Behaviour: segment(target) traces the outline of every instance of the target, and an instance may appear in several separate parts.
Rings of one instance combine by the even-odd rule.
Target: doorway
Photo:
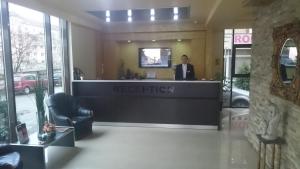
[[[223,107],[230,108],[248,108],[250,103],[249,102],[249,93],[250,79],[251,57],[252,35],[252,29],[226,29],[224,33],[224,68],[223,91]]]
[[[252,34],[252,29],[225,29],[224,34],[224,60],[223,99],[222,124],[222,128],[237,129],[243,131],[247,125],[248,119],[250,100],[249,97],[250,78],[251,58]]]

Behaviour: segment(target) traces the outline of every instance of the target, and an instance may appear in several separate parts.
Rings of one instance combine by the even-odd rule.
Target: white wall
[[[85,75],[85,79],[96,79],[97,77],[97,64],[98,58],[97,58],[99,54],[98,43],[99,32],[95,30],[75,24],[71,23],[71,40],[72,44],[71,45],[72,55],[74,55],[70,58],[73,59],[73,66],[79,68],[83,71]]]

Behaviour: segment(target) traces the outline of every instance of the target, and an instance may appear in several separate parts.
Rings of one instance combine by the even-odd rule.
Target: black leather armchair
[[[19,153],[13,151],[9,145],[0,145],[0,169],[22,169],[23,167],[23,166],[20,155]]]
[[[70,95],[68,95],[64,93],[56,93],[58,94],[51,95],[47,101],[47,105],[49,109],[49,113],[50,113],[54,121],[57,126],[73,126],[75,129],[75,136],[76,140],[77,140],[91,133],[92,133],[93,111],[84,108],[80,106],[77,100],[77,99]]]

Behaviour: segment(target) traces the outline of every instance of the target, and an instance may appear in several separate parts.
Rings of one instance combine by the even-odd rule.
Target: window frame
[[[10,22],[9,3],[16,4],[14,3],[3,0],[0,0],[1,8],[0,12],[1,16],[2,25],[0,26],[2,27],[3,59],[4,68],[6,95],[8,107],[8,125],[9,130],[8,135],[9,138],[8,143],[16,142],[17,140],[15,129],[15,127],[17,124],[17,117],[15,95],[14,82],[13,63],[12,56],[11,39]],[[52,61],[53,57],[52,50],[51,28],[50,15],[40,11],[39,12],[43,13],[44,17],[44,21],[45,39],[44,44],[45,42],[45,53],[46,69],[48,80],[48,91],[49,95],[53,94],[54,92],[53,62]],[[61,23],[63,23],[62,29],[60,28],[62,32],[61,43],[63,43],[62,56],[63,54],[62,63],[63,67],[62,68],[63,74],[63,78],[67,79],[64,84],[65,92],[70,93],[70,76],[70,70],[69,63],[65,63],[66,61],[69,62],[69,54],[68,49],[69,51],[68,36],[68,21],[59,18]]]

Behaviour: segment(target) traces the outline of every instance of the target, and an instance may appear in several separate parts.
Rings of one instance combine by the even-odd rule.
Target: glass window
[[[53,62],[53,74],[54,86],[54,92],[56,93],[65,91],[64,90],[63,85],[64,87],[63,68],[63,57],[62,34],[61,30],[60,19],[56,17],[52,16],[50,17],[51,25],[52,46]]]
[[[6,95],[5,80],[5,76],[3,60],[4,55],[3,52],[3,46],[2,33],[1,26],[0,29],[0,34],[1,32],[0,39],[0,144],[3,143],[8,142],[8,131],[9,133],[8,124],[8,115],[7,102]],[[1,19],[0,21],[1,22]],[[0,23],[1,24],[3,23]]]
[[[42,80],[47,88],[48,79],[44,77],[47,77],[47,71],[46,60],[45,56],[37,55],[37,53],[45,52],[45,42],[44,17],[43,13],[10,3],[9,4],[10,23],[11,35],[11,45],[13,65],[15,97],[17,118],[18,122],[25,123],[30,134],[37,131],[38,127],[37,122],[37,111],[35,97],[33,90],[37,79]],[[25,54],[29,53],[30,55]],[[30,78],[23,78],[28,77]]]
[[[232,107],[239,107],[244,108],[249,107],[249,92],[250,78],[248,77],[236,77],[238,78],[233,78],[232,93]]]
[[[225,29],[224,32],[224,70],[223,89],[223,106],[225,107],[229,107],[230,105],[230,98],[231,74],[232,55],[232,51],[233,35],[233,29]]]
[[[224,34],[224,75],[225,79],[230,79],[231,75],[231,70],[232,54],[232,50],[233,46],[232,48],[233,34],[233,30],[231,29],[225,29]]]
[[[251,59],[251,48],[236,48],[235,51],[235,74],[248,74],[250,73]]]

